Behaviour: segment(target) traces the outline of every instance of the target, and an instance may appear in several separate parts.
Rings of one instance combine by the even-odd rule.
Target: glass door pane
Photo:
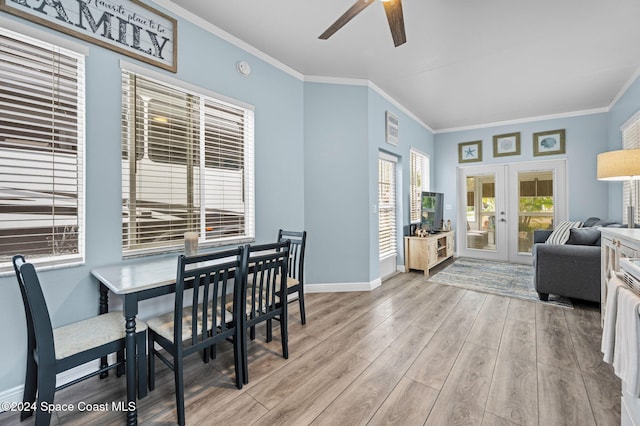
[[[508,226],[506,205],[505,176],[505,165],[490,165],[488,166],[481,166],[459,167],[458,172],[458,182],[461,182],[457,199],[459,207],[457,218],[457,230],[458,252],[459,256],[490,260],[506,260],[508,244],[507,245]]]
[[[554,208],[553,179],[553,173],[550,169],[546,171],[527,171],[518,173],[519,200],[518,217],[518,253],[531,253],[533,244],[533,232],[537,229],[553,229]]]
[[[488,175],[467,175],[466,180],[466,219],[467,223],[466,240],[466,247],[470,249],[496,251],[496,205],[495,174]]]
[[[552,229],[554,225],[567,218],[566,160],[558,159],[510,164],[507,168],[507,191],[509,195],[507,220],[508,226],[508,261],[518,263],[532,263],[533,233],[538,229]]]

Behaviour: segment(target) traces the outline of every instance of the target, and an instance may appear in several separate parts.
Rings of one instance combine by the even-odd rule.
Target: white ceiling
[[[231,1],[171,0],[176,4],[305,76],[317,76],[369,80],[435,131],[506,121],[596,109],[607,108],[640,67],[640,0],[403,0],[407,44],[394,48],[382,5],[377,2],[367,8],[328,40],[319,40],[318,36],[353,4],[355,0],[235,0]]]

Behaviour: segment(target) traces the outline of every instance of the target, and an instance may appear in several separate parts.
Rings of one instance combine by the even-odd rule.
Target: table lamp
[[[609,181],[623,181],[628,180],[630,183],[634,180],[640,180],[640,148],[633,148],[606,152],[602,153],[597,156],[597,179]],[[633,229],[635,219],[633,199],[633,188],[630,188],[630,201],[627,209],[628,227]]]

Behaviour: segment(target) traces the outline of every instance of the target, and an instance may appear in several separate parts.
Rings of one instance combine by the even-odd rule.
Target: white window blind
[[[183,248],[184,232],[199,232],[199,242],[203,245],[228,244],[251,240],[255,237],[253,164],[254,122],[252,110],[127,71],[123,71],[123,168],[123,251],[126,255],[150,253]]]
[[[397,254],[396,239],[396,177],[395,162],[389,159],[383,158],[379,158],[379,183],[378,181],[379,193],[378,207],[379,213],[379,254],[381,259]]]
[[[630,182],[628,180],[623,182],[623,222],[628,223],[627,211],[626,207],[632,202],[634,203],[635,207],[634,211],[636,216],[634,222],[635,223],[640,223],[640,202],[639,198],[640,194],[639,185],[639,181],[635,180]],[[638,112],[628,121],[622,126],[623,145],[623,149],[640,148],[640,112]]]
[[[429,158],[425,155],[411,148],[410,153],[410,223],[420,222],[421,218],[421,201],[422,191],[429,191]]]
[[[0,28],[0,270],[10,270],[12,256],[19,253],[25,255],[29,261],[42,266],[50,266],[83,262],[84,255],[84,56],[74,52]]]

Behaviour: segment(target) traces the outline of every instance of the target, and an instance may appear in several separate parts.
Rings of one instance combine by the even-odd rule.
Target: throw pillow
[[[546,241],[547,244],[565,244],[569,238],[570,234],[570,229],[574,228],[578,228],[582,225],[580,221],[577,222],[563,221],[555,228],[549,237]]]
[[[604,219],[599,221],[592,226],[607,227],[608,227],[612,225],[619,224],[617,221],[608,219]]]
[[[565,244],[578,245],[596,245],[600,238],[600,230],[595,228],[569,228],[570,234],[568,239]]]
[[[601,223],[601,219],[596,217],[590,217],[583,222],[582,227],[586,227],[584,228],[596,226],[600,221]]]

